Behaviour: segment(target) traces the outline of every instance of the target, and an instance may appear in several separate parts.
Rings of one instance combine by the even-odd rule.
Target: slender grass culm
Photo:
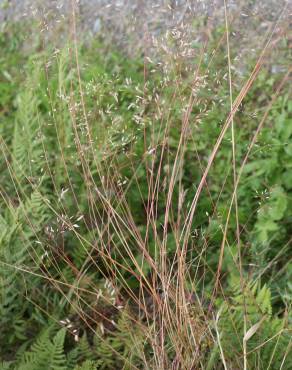
[[[292,197],[291,40],[288,15],[291,11],[289,2],[241,1],[101,1],[71,1],[65,2],[43,2],[20,6],[23,17],[13,20],[10,3],[2,4],[0,42],[0,370],[90,370],[101,369],[198,370],[292,369],[291,312],[292,287],[291,242]]]

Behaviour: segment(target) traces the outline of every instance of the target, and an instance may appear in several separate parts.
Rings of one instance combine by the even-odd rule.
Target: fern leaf
[[[86,361],[82,364],[83,365],[77,366],[73,369],[75,370],[96,370],[97,368],[97,364],[95,362],[88,360]]]

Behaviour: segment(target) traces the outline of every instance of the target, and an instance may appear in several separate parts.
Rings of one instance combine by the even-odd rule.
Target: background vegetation
[[[1,369],[33,370],[50,369],[292,369],[291,330],[292,267],[291,263],[292,177],[292,108],[289,81],[289,41],[284,27],[272,28],[263,42],[259,53],[246,59],[245,72],[231,68],[236,57],[230,48],[227,15],[225,24],[209,32],[207,43],[203,38],[187,45],[182,42],[182,30],[176,30],[161,39],[158,56],[130,58],[101,38],[77,42],[76,31],[67,43],[57,46],[35,37],[28,50],[23,44],[32,26],[5,25],[0,34],[0,144],[1,148],[0,215],[0,290]],[[269,62],[276,53],[278,57],[276,74]]]

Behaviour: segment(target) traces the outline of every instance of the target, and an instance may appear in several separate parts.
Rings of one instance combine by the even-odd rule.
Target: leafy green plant
[[[230,94],[224,44],[225,28],[218,27],[202,55],[197,55],[190,61],[185,55],[174,52],[175,47],[184,47],[177,40],[177,33],[170,34],[163,40],[167,43],[161,53],[165,61],[130,59],[97,40],[78,46],[75,39],[56,51],[49,47],[25,55],[1,34],[0,64],[4,71],[0,77],[4,82],[0,89],[1,126],[0,243],[1,286],[0,295],[1,354],[2,369],[41,369],[64,370],[153,368],[214,369],[256,369],[291,368],[291,283],[290,223],[291,217],[291,108],[286,76],[272,76],[258,61],[250,60],[250,65],[256,64],[253,85],[234,75],[234,106],[241,97],[234,116],[235,140],[230,129]],[[189,43],[191,53],[198,48]],[[16,68],[21,62],[24,66],[20,72]]]
[[[230,368],[240,367],[244,357],[246,355],[248,367],[264,369],[270,366],[288,369],[291,367],[291,358],[289,350],[291,332],[288,326],[288,317],[281,318],[273,317],[272,313],[271,292],[265,285],[260,289],[257,283],[246,287],[244,295],[239,291],[232,297],[230,303],[224,303],[220,311],[218,322],[220,336],[225,360]],[[244,344],[246,347],[246,354],[244,354]]]

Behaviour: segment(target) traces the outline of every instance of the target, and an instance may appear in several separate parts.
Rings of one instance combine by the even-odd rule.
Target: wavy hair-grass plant
[[[288,207],[282,207],[279,218],[265,217],[265,241],[258,231],[263,218],[254,189],[263,185],[257,177],[251,178],[245,170],[248,161],[257,162],[266,145],[260,141],[265,125],[271,125],[270,117],[287,121],[292,106],[287,103],[289,69],[272,78],[266,65],[273,51],[278,50],[285,69],[285,35],[284,9],[267,33],[258,55],[246,61],[248,70],[245,76],[238,74],[234,66],[238,52],[232,40],[233,25],[228,6],[224,1],[222,24],[210,25],[193,45],[187,39],[196,29],[194,24],[183,24],[157,39],[155,43],[160,60],[151,56],[133,60],[95,40],[85,47],[77,40],[75,7],[71,15],[71,38],[63,48],[53,50],[48,46],[26,60],[23,81],[18,87],[16,99],[6,103],[14,118],[13,127],[1,128],[2,175],[1,192],[1,325],[4,335],[2,348],[3,368],[12,369],[36,368],[65,369],[267,369],[291,367],[290,308],[286,296],[277,293],[274,277],[284,280],[288,276],[289,230],[285,223],[289,217]],[[288,201],[291,188],[279,177],[282,198]],[[264,174],[266,187],[275,186],[267,168]],[[278,233],[281,246],[272,238],[271,232]],[[279,276],[273,267],[278,263],[280,267]]]

